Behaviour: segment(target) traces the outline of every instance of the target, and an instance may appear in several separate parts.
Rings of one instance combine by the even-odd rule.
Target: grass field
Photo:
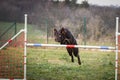
[[[78,65],[77,60],[77,58],[75,58],[75,62],[73,63],[72,63],[68,54],[65,48],[45,48],[47,47],[41,48],[34,48],[30,47],[27,51],[27,80],[114,80],[114,71],[115,53],[113,52],[104,52],[98,51],[80,50],[80,55],[82,63],[82,65]],[[1,74],[1,71],[5,73],[1,75],[0,73],[0,78],[19,78],[23,77],[23,71],[20,71],[24,68],[23,67],[21,64],[21,61],[23,64],[23,49],[17,48],[7,48],[7,49],[0,51],[0,72]],[[7,73],[8,70],[11,73]],[[2,70],[5,69],[5,71]],[[11,64],[12,63],[14,64]]]
[[[82,59],[82,65],[78,65],[77,60],[75,57],[75,61],[73,64],[70,60],[70,58],[69,56],[64,48],[60,49],[58,48],[54,49],[48,48],[42,49],[44,48],[29,48],[28,50],[27,67],[27,76],[28,80],[114,80],[114,56],[115,56],[114,52],[110,52],[88,51],[80,51],[81,61]]]

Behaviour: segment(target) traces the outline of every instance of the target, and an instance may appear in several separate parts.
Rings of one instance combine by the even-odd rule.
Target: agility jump
[[[119,19],[120,18],[116,17],[116,34],[115,32],[116,38],[116,44],[115,42],[116,46],[115,47],[107,46],[95,46],[81,45],[65,45],[51,44],[47,44],[33,43],[28,43],[27,40],[27,14],[25,14],[25,30],[24,28],[25,34],[24,48],[24,56],[25,56],[27,56],[27,47],[31,46],[38,47],[60,47],[73,48],[81,48],[85,49],[83,48],[88,49],[100,49],[111,50],[115,50],[116,53],[115,60],[116,58],[115,63],[115,80],[117,80],[118,76],[117,72],[118,74],[118,51],[119,53],[118,46],[118,37],[120,34],[118,31],[118,25],[119,27],[118,23],[119,25]],[[26,73],[26,64],[25,67],[24,69],[25,71],[24,75],[27,76],[25,75]],[[25,58],[24,62],[25,60],[25,64],[26,62],[26,57]]]

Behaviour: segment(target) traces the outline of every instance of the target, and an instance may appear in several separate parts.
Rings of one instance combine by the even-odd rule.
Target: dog
[[[54,29],[54,33],[55,41],[61,43],[59,44],[72,45],[77,45],[77,41],[76,40],[70,31],[66,28],[62,27],[60,30]],[[70,57],[71,55],[71,61],[74,62],[74,57],[73,56],[77,57],[78,59],[78,64],[81,65],[81,60],[80,59],[79,52],[78,48],[76,48],[66,47],[67,51],[69,55]]]

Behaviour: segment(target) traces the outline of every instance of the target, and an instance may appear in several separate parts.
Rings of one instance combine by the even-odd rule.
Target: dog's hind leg
[[[81,65],[81,62],[79,54],[78,48],[74,48],[73,50],[74,56],[78,58],[78,64]]]
[[[68,52],[71,57],[71,61],[74,62],[73,53],[72,55],[73,50],[70,48],[66,48]]]
[[[81,61],[79,55],[79,53],[77,56],[78,60],[78,64],[81,65]]]

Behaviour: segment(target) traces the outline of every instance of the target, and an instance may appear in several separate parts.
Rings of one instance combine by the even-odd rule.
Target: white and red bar
[[[42,44],[34,43],[36,44],[32,43],[27,43],[26,47],[27,46],[31,46],[38,47],[60,47],[73,48],[79,48],[92,49],[102,49],[111,50],[115,50],[115,47],[103,46],[95,46],[81,45],[66,45],[52,44]]]
[[[0,50],[7,46],[7,45],[13,41],[13,39],[14,39],[23,32],[24,32],[24,29],[21,29],[19,32],[10,39],[2,46],[1,45]]]

